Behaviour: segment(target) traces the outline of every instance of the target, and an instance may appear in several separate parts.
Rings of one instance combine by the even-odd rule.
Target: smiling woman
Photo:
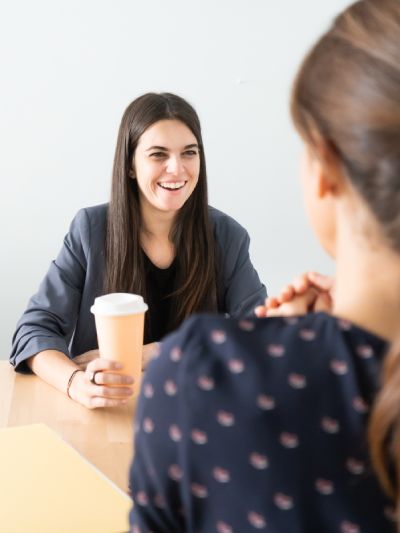
[[[188,316],[201,310],[225,313],[235,317],[253,313],[254,308],[265,300],[266,291],[251,263],[249,256],[249,238],[247,232],[233,219],[208,205],[206,166],[199,119],[193,107],[181,97],[168,93],[148,93],[132,101],[123,115],[118,135],[113,169],[111,199],[108,204],[82,209],[75,217],[57,259],[53,262],[38,291],[31,299],[17,326],[10,359],[17,371],[32,371],[86,407],[119,406],[132,393],[130,376],[112,372],[115,367],[110,361],[99,359],[94,319],[89,309],[98,295],[114,292],[128,292],[142,295],[150,307],[146,315],[144,358],[145,362],[154,350],[154,343],[178,326]]]

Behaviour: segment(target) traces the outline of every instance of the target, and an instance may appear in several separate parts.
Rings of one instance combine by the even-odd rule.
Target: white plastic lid
[[[95,298],[94,305],[90,308],[93,314],[109,316],[121,316],[133,314],[144,313],[148,308],[147,304],[145,304],[142,296],[126,293],[112,293]]]

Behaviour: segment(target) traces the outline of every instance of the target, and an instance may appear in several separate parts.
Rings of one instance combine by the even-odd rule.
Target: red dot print
[[[359,475],[363,474],[365,470],[365,466],[363,462],[354,458],[348,458],[347,462],[346,460],[346,465],[347,469],[350,473],[355,475]]]
[[[213,378],[210,377],[205,375],[203,375],[198,378],[197,383],[200,389],[207,391],[213,390],[215,386],[215,382],[214,382]]]
[[[341,376],[347,374],[348,370],[348,366],[347,363],[341,360],[337,359],[333,359],[330,363],[330,368],[334,374]]]
[[[357,347],[356,351],[357,353],[360,358],[366,360],[372,358],[374,354],[373,348],[371,346],[367,345],[361,345]]]
[[[360,397],[358,396],[354,398],[352,403],[353,407],[357,412],[361,414],[365,414],[369,411],[369,407],[368,404]]]
[[[235,422],[235,418],[233,414],[226,411],[219,411],[217,414],[217,419],[219,423],[223,426],[228,427],[233,426]]]
[[[323,430],[327,433],[334,434],[339,432],[340,426],[338,421],[332,418],[328,417],[323,417],[321,421],[321,425]]]
[[[316,337],[316,333],[314,330],[308,329],[302,329],[301,331],[300,329],[299,336],[300,338],[305,341],[313,341]]]
[[[143,420],[143,429],[145,433],[152,433],[154,430],[154,425],[153,421],[149,418],[148,417]]]
[[[333,483],[329,480],[328,480],[320,478],[315,481],[315,487],[318,492],[323,495],[331,495],[334,491],[334,487]]]
[[[176,346],[177,347],[173,347],[170,352],[170,357],[171,361],[175,362],[179,362],[181,360],[182,354],[181,348]]]
[[[238,325],[241,330],[249,332],[254,330],[255,326],[254,322],[247,320],[240,320],[238,324]]]
[[[168,468],[168,474],[171,479],[175,481],[179,481],[182,479],[183,475],[183,473],[181,469],[178,465],[174,464]]]
[[[150,383],[146,383],[143,388],[143,393],[146,398],[152,398],[154,395],[154,391],[153,387]]]
[[[260,514],[253,511],[252,511],[248,513],[248,520],[251,525],[255,528],[258,529],[262,529],[266,527],[267,525],[266,521],[264,516]]]
[[[243,372],[244,368],[244,364],[242,360],[241,359],[233,358],[235,359],[231,359],[228,363],[229,369],[233,374],[239,374]]]
[[[194,443],[195,442],[197,444],[202,445],[206,444],[208,439],[207,438],[207,434],[204,432],[197,429],[194,429],[191,433],[191,437]]]
[[[275,407],[275,400],[273,397],[266,395],[262,394],[257,397],[257,405],[262,409],[267,411],[269,410],[273,410]]]
[[[349,521],[343,521],[340,526],[340,529],[341,533],[359,533],[361,532],[360,527],[356,524]]]
[[[302,389],[306,387],[307,383],[305,376],[300,374],[292,373],[291,373],[288,378],[289,385],[293,388],[296,389]]]
[[[230,474],[228,470],[219,467],[215,467],[213,470],[213,476],[218,482],[222,483],[226,483],[230,481]]]
[[[175,442],[179,442],[180,441],[182,437],[182,433],[180,429],[177,425],[174,424],[169,427],[169,435],[171,439]]]
[[[217,533],[234,533],[234,531],[231,526],[227,524],[228,523],[222,521],[218,521],[216,525],[216,527]]]
[[[267,352],[271,357],[278,358],[283,356],[285,352],[285,349],[283,345],[279,344],[269,344],[267,347]]]
[[[226,333],[222,330],[213,330],[211,333],[211,340],[216,344],[221,344],[225,342],[227,337],[226,338]]]
[[[286,448],[296,448],[299,444],[298,435],[287,432],[283,432],[280,436],[280,441],[282,445]]]
[[[249,460],[251,465],[255,468],[259,470],[263,470],[269,467],[269,462],[267,456],[260,454],[256,452],[252,452],[249,458]]]
[[[274,495],[274,502],[277,507],[282,510],[288,510],[292,509],[294,505],[293,498],[289,496],[282,493],[278,493]]]
[[[139,491],[136,495],[136,502],[141,506],[147,506],[148,504],[148,498],[145,492],[143,491]]]
[[[205,486],[197,483],[192,483],[190,487],[193,495],[199,498],[206,498],[208,494],[207,490]]]

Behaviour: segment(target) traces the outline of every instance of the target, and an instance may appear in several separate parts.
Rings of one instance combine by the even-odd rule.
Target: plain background
[[[344,0],[204,0],[200,2],[172,0],[129,0],[39,0],[35,2],[17,1],[2,4],[0,20],[0,127],[1,305],[0,359],[8,357],[15,324],[59,249],[72,217],[79,208],[106,202],[109,195],[111,170],[117,132],[122,113],[131,100],[148,90],[176,92],[189,100],[197,110],[202,123],[208,171],[210,203],[238,220],[250,232],[252,260],[271,295],[295,275],[308,269],[331,273],[334,265],[320,248],[309,228],[303,209],[298,170],[301,143],[291,124],[288,109],[291,84],[302,57],[338,12],[351,2]]]

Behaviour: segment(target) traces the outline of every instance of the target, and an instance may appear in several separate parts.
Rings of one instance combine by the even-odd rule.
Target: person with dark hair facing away
[[[114,162],[110,203],[80,210],[74,219],[60,252],[17,325],[10,360],[17,371],[34,373],[78,402],[90,408],[121,405],[132,393],[132,377],[112,371],[121,369],[115,363],[98,357],[97,341],[94,319],[90,309],[96,297],[105,293],[128,292],[142,295],[149,307],[145,320],[144,357],[145,363],[154,350],[156,342],[196,311],[212,311],[238,316],[253,313],[255,306],[264,300],[266,291],[250,261],[248,234],[235,220],[208,205],[206,163],[199,119],[193,107],[181,97],[168,93],[148,93],[134,100],[125,111],[120,124]]]
[[[130,478],[134,501],[130,519],[133,533],[201,531],[222,533],[264,531],[278,533],[381,533],[399,531],[400,423],[400,354],[399,350],[400,296],[400,4],[399,0],[359,0],[342,12],[305,58],[295,81],[292,96],[292,116],[305,145],[301,174],[307,213],[320,243],[336,261],[335,286],[332,311],[309,312],[322,294],[311,285],[301,293],[292,295],[289,302],[275,305],[277,312],[291,314],[296,308],[297,316],[244,319],[225,319],[208,315],[190,318],[178,331],[165,339],[159,357],[150,363],[144,379],[136,417],[135,455]]]

